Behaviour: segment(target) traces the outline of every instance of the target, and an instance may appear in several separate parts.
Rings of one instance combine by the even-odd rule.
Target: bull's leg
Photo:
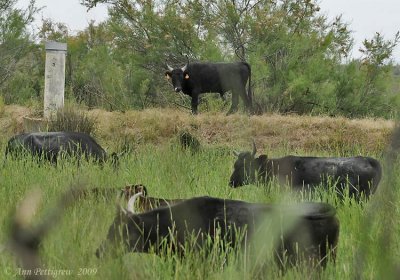
[[[232,104],[230,109],[227,113],[227,115],[234,113],[238,110],[239,96],[238,92],[234,91],[232,91]]]
[[[247,94],[246,95],[246,90],[244,87],[241,91],[240,89],[240,94],[241,98],[243,101],[245,105],[247,111],[250,113],[252,112],[252,105],[250,100]]]
[[[225,101],[226,103],[226,99],[224,93],[222,93],[224,92],[220,93],[220,96],[224,103]]]
[[[199,98],[197,94],[192,94],[192,98],[191,103],[192,114],[196,115],[198,112],[197,107],[198,109]]]

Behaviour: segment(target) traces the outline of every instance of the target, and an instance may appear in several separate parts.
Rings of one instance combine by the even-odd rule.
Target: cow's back
[[[79,144],[81,151],[86,157],[90,157],[90,156],[97,160],[105,160],[106,158],[106,153],[104,149],[89,135],[84,133],[74,132],[69,132],[65,137],[65,141],[68,145],[69,148],[74,147],[73,144]]]
[[[278,262],[288,256],[288,262],[292,264],[296,263],[301,254],[305,254],[305,258],[314,260],[324,267],[329,259],[325,257],[329,254],[334,258],[336,253],[335,249],[338,242],[340,225],[335,208],[328,204],[316,202],[306,202],[286,205],[282,204],[275,204],[253,203],[241,201],[208,197],[198,197],[179,204],[187,206],[173,213],[174,217],[179,217],[176,221],[181,219],[182,215],[188,215],[190,221],[184,223],[185,227],[189,226],[195,233],[199,230],[206,231],[213,237],[213,233],[218,232],[232,244],[244,243],[246,239],[251,240],[255,234],[260,234],[265,230],[278,229],[282,230],[274,237],[277,247],[277,253],[276,257]],[[247,233],[247,238],[243,239],[243,235],[238,236],[239,231],[243,234],[245,229]],[[180,223],[175,221],[174,224],[183,226],[182,219]],[[264,229],[263,225],[270,225]],[[219,229],[215,230],[217,225]]]
[[[221,94],[230,90],[235,89],[241,90],[245,88],[246,83],[249,77],[249,64],[242,62],[238,62],[234,63],[189,63],[187,71],[189,74],[189,80],[182,86],[185,93],[195,90],[201,93],[212,92],[221,93]]]
[[[367,196],[374,193],[381,178],[382,171],[380,163],[375,159],[368,157],[359,156],[355,157],[305,157],[290,156],[279,159],[281,166],[285,166],[284,170],[290,171],[292,174],[291,178],[293,187],[298,188],[302,188],[306,186],[313,186],[331,184],[335,184],[337,189],[342,193],[348,187],[349,194],[359,196],[361,191]],[[286,171],[285,176],[288,174]]]
[[[97,160],[105,159],[105,151],[96,143],[92,137],[87,134],[78,132],[47,132],[45,133],[31,133],[29,136],[34,145],[42,148],[44,154],[45,154],[49,157],[55,157],[61,152],[65,153],[71,156],[79,156],[83,155],[87,158],[91,156]]]

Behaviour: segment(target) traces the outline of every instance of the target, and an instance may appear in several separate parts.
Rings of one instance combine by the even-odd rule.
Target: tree
[[[5,101],[9,103],[26,98],[31,95],[38,95],[37,90],[38,86],[35,81],[24,74],[34,67],[31,62],[36,59],[35,54],[36,48],[31,39],[28,30],[28,26],[34,21],[34,16],[39,10],[35,5],[35,1],[31,0],[27,8],[23,10],[15,8],[17,0],[3,0],[0,4],[0,93],[5,97]],[[14,93],[20,93],[16,97]]]
[[[379,99],[388,101],[384,94],[374,94],[378,89],[383,92],[389,91],[385,84],[385,68],[380,66],[381,62],[390,58],[392,48],[397,45],[398,39],[385,43],[384,39],[379,36],[371,41],[365,41],[366,58],[362,67],[356,67],[357,61],[345,62],[353,45],[352,33],[339,15],[331,22],[321,13],[317,0],[240,0],[236,1],[226,0],[209,1],[201,0],[172,1],[154,0],[141,1],[133,0],[85,0],[80,2],[90,9],[100,3],[110,3],[110,24],[116,46],[114,56],[129,73],[133,73],[129,89],[136,100],[142,100],[138,94],[142,84],[154,97],[167,90],[164,82],[161,78],[166,62],[182,65],[188,60],[248,61],[253,67],[253,80],[252,87],[255,94],[255,107],[260,113],[268,111],[307,113],[343,114],[349,116],[357,116],[361,114],[375,114],[376,110],[367,109]]]

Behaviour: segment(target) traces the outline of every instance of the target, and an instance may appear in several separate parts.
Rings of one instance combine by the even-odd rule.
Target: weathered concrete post
[[[64,105],[65,74],[65,64],[67,48],[67,43],[50,42],[45,43],[46,54],[45,73],[44,105],[44,117],[49,118],[58,108],[62,108]]]

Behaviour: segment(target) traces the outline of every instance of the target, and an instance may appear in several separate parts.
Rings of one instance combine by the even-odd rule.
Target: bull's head
[[[145,249],[143,245],[143,235],[142,222],[139,216],[135,214],[134,205],[137,198],[143,194],[141,193],[137,193],[131,197],[126,208],[118,204],[117,209],[117,214],[112,224],[109,229],[106,240],[102,242],[102,243],[96,251],[96,256],[100,258],[107,254],[115,255],[119,252],[118,249],[122,251],[130,251],[143,252]]]
[[[135,184],[137,185],[126,185],[120,192],[120,196],[123,197],[127,201],[134,195],[140,193],[142,193],[142,196],[147,196],[147,189],[144,185],[140,184]]]
[[[177,68],[175,69],[167,65],[168,70],[165,73],[166,76],[168,80],[171,80],[175,92],[179,92],[182,91],[184,81],[189,79],[190,78],[189,74],[187,70],[187,64],[181,68]]]
[[[235,151],[234,154],[238,158],[234,164],[234,170],[230,178],[229,186],[233,187],[237,187],[245,185],[251,183],[255,181],[255,172],[256,168],[255,157],[257,151],[256,146],[253,140],[253,152],[245,152],[239,153]]]

